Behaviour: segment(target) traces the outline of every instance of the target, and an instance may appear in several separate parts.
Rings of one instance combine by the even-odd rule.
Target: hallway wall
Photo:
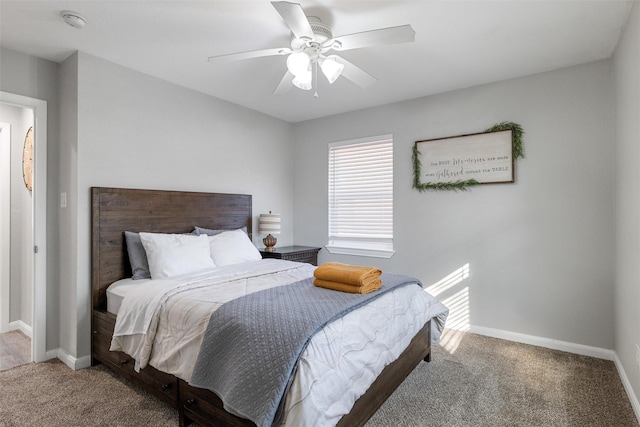
[[[60,324],[59,319],[60,315],[59,270],[60,259],[59,236],[59,187],[58,183],[59,167],[59,138],[58,89],[58,64],[50,61],[27,55],[1,47],[0,52],[0,91],[47,101],[47,159],[46,163],[47,177],[47,225],[46,239],[47,243],[46,252],[47,265],[46,270],[46,351],[56,350],[59,346]]]

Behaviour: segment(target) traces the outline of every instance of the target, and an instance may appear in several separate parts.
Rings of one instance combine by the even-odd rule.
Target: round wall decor
[[[26,188],[30,191],[32,190],[33,172],[33,127],[30,127],[26,135],[23,150],[23,177]]]

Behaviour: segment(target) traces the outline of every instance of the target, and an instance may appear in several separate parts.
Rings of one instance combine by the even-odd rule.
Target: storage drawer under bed
[[[216,394],[208,390],[189,386],[184,380],[179,380],[180,395],[179,402],[180,419],[194,422],[203,427],[255,427],[254,423],[248,420],[237,417],[223,410],[222,403]]]
[[[107,312],[94,310],[93,320],[92,355],[93,359],[102,363],[106,366],[122,375],[126,378],[135,382],[145,390],[176,408],[178,403],[178,382],[176,376],[159,371],[151,366],[147,366],[138,373],[134,370],[135,360],[123,352],[109,350],[115,324],[115,316]]]

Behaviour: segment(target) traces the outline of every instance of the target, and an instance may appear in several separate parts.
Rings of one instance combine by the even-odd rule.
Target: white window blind
[[[378,137],[333,143],[329,144],[329,242],[326,248],[332,253],[385,257],[393,256],[393,143],[392,134]]]

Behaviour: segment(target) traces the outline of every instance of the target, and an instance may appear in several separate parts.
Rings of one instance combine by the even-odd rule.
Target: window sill
[[[391,258],[396,252],[392,250],[374,249],[367,249],[350,247],[346,247],[332,246],[328,245],[324,247],[332,254],[337,254],[350,255],[370,257],[383,258]]]

